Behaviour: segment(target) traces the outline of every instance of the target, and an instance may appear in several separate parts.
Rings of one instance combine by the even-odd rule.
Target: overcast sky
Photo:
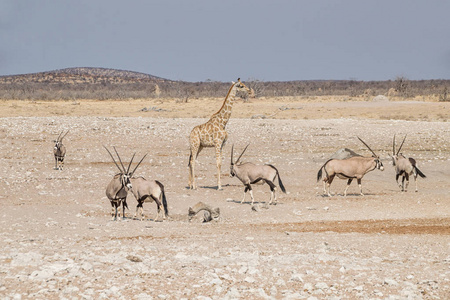
[[[261,0],[248,1],[182,0],[126,0],[0,0],[0,75],[24,74],[71,67],[102,67],[136,71],[174,80],[197,81],[212,80],[227,81],[250,78],[268,81],[327,79],[387,80],[401,76],[411,79],[450,79],[450,1],[384,0],[365,1],[311,0],[307,1]]]

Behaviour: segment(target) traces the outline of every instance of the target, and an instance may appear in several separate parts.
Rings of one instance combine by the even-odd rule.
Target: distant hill
[[[152,82],[156,83],[161,82],[170,82],[170,80],[148,74],[137,72],[122,70],[105,68],[83,67],[75,67],[43,72],[27,74],[3,76],[0,76],[0,83],[23,83],[27,82],[40,83],[62,83],[69,84],[92,83],[109,83],[114,84],[123,83],[146,82]]]
[[[189,98],[215,97],[224,97],[230,86],[229,82],[206,81],[198,82],[174,81],[144,73],[106,68],[82,67],[76,67],[37,73],[17,75],[0,76],[0,99],[62,100],[85,99],[133,99],[156,98],[171,98],[185,103]],[[400,97],[404,99],[412,99],[418,96],[424,96],[442,101],[450,101],[450,80],[441,79],[431,80],[409,80],[403,77],[399,77],[394,80],[376,81],[334,80],[263,81],[252,79],[244,80],[245,84],[254,91],[255,97],[281,97],[292,96],[296,97],[335,96],[362,97],[368,100],[378,95],[383,95],[389,97]]]

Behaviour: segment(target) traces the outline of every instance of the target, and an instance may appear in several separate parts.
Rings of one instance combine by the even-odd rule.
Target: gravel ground
[[[231,119],[228,126],[229,140],[225,147],[222,174],[223,191],[216,190],[216,169],[213,149],[205,149],[197,159],[198,190],[188,190],[188,136],[191,129],[206,119],[128,117],[6,117],[0,119],[1,152],[0,177],[0,200],[2,204],[0,238],[0,299],[450,299],[450,281],[450,127],[448,122],[337,119],[313,120]],[[105,187],[117,170],[103,146],[115,146],[127,164],[135,151],[139,157],[149,153],[135,175],[160,180],[166,187],[170,218],[162,222],[154,222],[155,204],[145,203],[146,221],[133,220],[136,202],[131,194],[128,198],[129,209],[124,220],[111,222],[110,204],[105,195]],[[322,185],[315,180],[318,169],[339,148],[346,147],[364,155],[371,153],[356,139],[357,135],[364,139],[383,160],[386,171],[375,170],[367,174],[362,181],[365,196],[359,196],[356,182],[351,185],[347,198],[342,196],[346,181],[335,179],[331,188],[338,196],[322,197]],[[238,179],[228,177],[231,145],[239,152],[250,142],[243,160],[258,163],[271,163],[277,167],[288,193],[279,193],[279,204],[266,209],[262,203],[270,198],[268,185],[255,185],[254,192],[257,203],[253,209],[249,202],[240,204],[243,188]],[[401,192],[395,183],[395,173],[389,159],[393,133],[409,135],[401,152],[415,158],[427,179],[418,178],[419,192],[415,193],[413,180],[407,193]],[[200,201],[221,209],[221,220],[202,224],[202,215],[189,222],[187,216],[188,208]],[[64,142],[67,148],[65,170],[54,171],[53,140],[63,130],[69,130]]]

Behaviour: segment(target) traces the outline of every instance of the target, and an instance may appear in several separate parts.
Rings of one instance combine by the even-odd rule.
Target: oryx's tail
[[[268,166],[269,166],[275,170],[278,177],[278,183],[282,192],[285,193],[286,193],[286,190],[282,182],[279,172],[275,166],[268,164]]]
[[[425,178],[426,178],[426,175],[420,171],[417,167],[418,166],[414,166],[414,169],[415,171],[420,177]]]
[[[319,182],[322,178],[322,170],[324,170],[326,175],[328,175],[326,171],[325,167],[329,161],[330,161],[333,159],[329,159],[329,160],[325,162],[319,170],[317,176],[317,182]]]
[[[167,200],[166,197],[163,184],[160,182],[156,180],[154,181],[160,186],[162,193],[162,201],[164,209],[166,216],[168,216],[169,215],[168,210]]]

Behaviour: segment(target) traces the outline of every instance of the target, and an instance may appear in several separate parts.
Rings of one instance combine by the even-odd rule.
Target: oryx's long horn
[[[58,143],[60,140],[61,134],[62,136],[63,131],[62,130],[57,139]]]
[[[120,162],[123,169],[124,175],[126,171],[124,166],[118,153],[115,147],[112,148],[115,150],[115,151],[118,157]]]
[[[134,169],[130,174],[130,176],[132,176],[138,167],[147,155],[146,153],[144,156],[139,162]]]
[[[236,161],[236,165],[237,164],[242,156],[243,155],[250,144],[248,144],[244,149]]]
[[[231,164],[234,164],[233,159],[234,148],[234,144],[232,145],[231,154]]]
[[[134,153],[131,159],[127,170],[127,173],[128,175],[131,165],[136,153]]]
[[[113,161],[121,173],[123,172],[120,168],[118,164],[116,162],[113,156],[109,150],[104,146],[103,146],[107,151],[110,155],[113,160]]]
[[[406,138],[407,134],[406,134],[399,148],[400,149],[398,149],[396,154],[398,155],[403,145]]]
[[[372,152],[375,157],[378,157],[375,153],[362,139],[357,136],[358,139]]]
[[[66,136],[69,131],[69,130],[61,137],[60,141],[62,142],[64,137]]]
[[[393,142],[393,155],[395,155],[395,135],[394,133]]]

